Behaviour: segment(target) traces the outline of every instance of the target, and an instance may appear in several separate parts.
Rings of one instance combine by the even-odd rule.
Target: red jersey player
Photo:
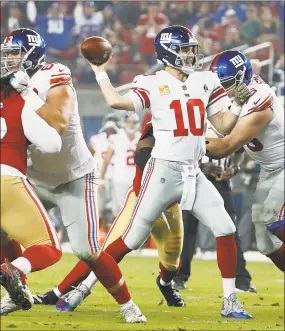
[[[34,302],[25,282],[25,277],[28,273],[46,268],[57,262],[61,256],[61,249],[55,231],[46,211],[40,202],[26,179],[27,165],[27,148],[29,141],[45,153],[55,153],[61,150],[61,139],[57,131],[50,126],[37,114],[37,110],[41,105],[33,99],[34,92],[19,84],[29,80],[27,74],[21,71],[1,79],[1,231],[1,238],[7,241],[13,239],[14,246],[19,242],[26,250],[21,256],[10,262],[4,262],[3,259],[11,258],[11,252],[1,252],[1,259],[0,284],[4,286],[16,306],[28,310]],[[23,90],[23,96],[14,89]],[[6,307],[1,306],[1,315]]]

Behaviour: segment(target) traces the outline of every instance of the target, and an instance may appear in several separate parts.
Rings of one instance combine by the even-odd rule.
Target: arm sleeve
[[[220,83],[220,82],[218,78],[214,73],[213,76],[213,89],[209,99],[208,104],[206,109],[209,117],[219,112],[219,111],[226,110],[230,107],[231,103],[231,102],[225,90]]]
[[[24,106],[22,113],[22,122],[25,136],[30,142],[38,147],[42,152],[47,153],[56,153],[60,152],[62,144],[61,138],[57,131],[46,123],[35,111],[28,108],[28,107]]]
[[[274,100],[273,91],[269,88],[264,87],[266,88],[255,89],[251,89],[252,95],[247,102],[243,105],[240,117],[243,117],[251,113],[256,112],[262,111],[273,106]]]
[[[146,78],[141,75],[135,77],[134,81],[132,82],[132,86],[130,90],[126,95],[131,99],[134,105],[136,113],[137,112],[144,110],[149,110],[151,105],[150,96],[150,94],[148,90],[145,85],[146,85],[145,79]]]
[[[55,86],[62,85],[68,85],[72,86],[72,82],[71,73],[68,67],[58,63],[54,63],[54,64],[51,70],[51,74],[49,83],[50,87],[51,88]]]

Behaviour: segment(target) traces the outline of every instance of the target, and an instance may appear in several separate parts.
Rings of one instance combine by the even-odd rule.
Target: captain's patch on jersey
[[[170,93],[169,87],[166,85],[162,85],[164,86],[160,86],[159,89],[161,95],[169,95]]]

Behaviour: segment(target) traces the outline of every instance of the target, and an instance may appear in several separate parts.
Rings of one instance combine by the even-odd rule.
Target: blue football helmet
[[[203,62],[202,64],[203,55],[199,53],[199,42],[188,28],[178,25],[170,26],[166,28],[159,32],[155,39],[154,43],[158,62],[162,63],[166,66],[170,66],[180,70],[187,74],[193,72],[193,70],[202,68]]]
[[[17,29],[10,33],[4,40],[3,44],[1,44],[1,78],[11,73],[19,70],[23,70],[30,74],[37,70],[44,63],[45,57],[45,50],[46,44],[42,37],[36,32],[30,29]],[[14,56],[10,56],[14,54]]]
[[[230,91],[242,83],[249,84],[253,75],[253,70],[250,62],[244,54],[239,51],[232,50],[228,50],[220,53],[215,57],[210,66],[210,71],[217,73],[222,85],[226,91]]]

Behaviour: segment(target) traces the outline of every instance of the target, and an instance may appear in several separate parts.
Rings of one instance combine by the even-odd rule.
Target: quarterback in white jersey
[[[230,101],[217,76],[210,72],[194,72],[200,64],[198,51],[199,43],[190,30],[181,26],[171,26],[162,30],[155,38],[155,47],[157,59],[165,65],[165,69],[150,75],[140,75],[135,77],[131,91],[122,97],[110,83],[106,70],[108,64],[97,66],[91,65],[106,101],[113,108],[134,111],[151,110],[155,146],[143,173],[142,184],[129,226],[123,236],[110,245],[108,249],[117,250],[123,256],[130,251],[139,248],[146,240],[155,221],[168,206],[179,201],[182,209],[191,211],[198,219],[212,230],[217,240],[217,249],[218,263],[222,276],[224,292],[223,307],[221,313],[222,317],[243,318],[251,318],[250,314],[246,312],[238,301],[235,292],[236,258],[236,247],[234,239],[235,227],[230,217],[225,211],[222,198],[212,184],[201,172],[198,166],[198,162],[205,152],[205,122],[207,118],[219,132],[226,134],[232,130],[238,120],[243,102],[251,95],[244,84],[240,85],[235,94],[235,104],[231,111],[227,111]],[[164,282],[163,286],[170,286]]]
[[[107,176],[110,165],[112,166],[112,189],[111,193],[112,203],[112,209],[114,217],[116,217],[122,208],[124,203],[124,198],[128,189],[132,184],[133,178],[135,174],[135,165],[134,158],[137,144],[141,135],[139,131],[139,118],[137,114],[132,115],[127,117],[124,124],[124,128],[120,129],[117,134],[111,135],[109,138],[109,147],[106,153],[100,176],[101,181],[105,181]],[[99,185],[99,192],[103,191],[103,187]]]
[[[84,140],[80,123],[76,93],[73,87],[70,70],[65,66],[58,63],[47,64],[43,63],[45,56],[45,42],[37,32],[29,29],[17,29],[7,36],[0,49],[5,49],[7,54],[5,63],[8,71],[14,68],[12,72],[21,69],[26,71],[31,79],[22,81],[18,78],[17,85],[23,94],[26,89],[33,89],[30,102],[39,105],[38,114],[61,135],[62,147],[58,154],[45,154],[35,146],[30,147],[31,164],[28,170],[28,178],[47,210],[57,206],[60,210],[63,223],[66,228],[73,251],[82,262],[85,268],[91,268],[107,291],[111,288],[111,294],[120,305],[127,322],[145,322],[146,320],[137,307],[131,300],[126,284],[123,280],[119,267],[109,254],[101,252],[98,240],[99,232],[99,221],[97,203],[97,193],[96,176],[94,172],[95,162]],[[42,303],[42,296],[39,300],[36,295],[34,303]],[[53,294],[60,295],[60,290]]]
[[[208,154],[214,157],[222,157],[230,154],[237,150],[243,146],[248,154],[261,165],[261,172],[255,195],[255,201],[252,208],[252,215],[255,226],[257,245],[260,252],[270,258],[277,266],[280,270],[284,271],[284,108],[273,90],[258,76],[253,73],[250,63],[244,54],[236,51],[227,51],[218,55],[213,61],[211,68],[212,71],[217,72],[222,83],[230,96],[236,84],[235,76],[238,71],[243,68],[245,74],[244,79],[248,85],[252,95],[244,105],[242,109],[238,123],[229,135],[221,139],[209,139],[207,146]]]

